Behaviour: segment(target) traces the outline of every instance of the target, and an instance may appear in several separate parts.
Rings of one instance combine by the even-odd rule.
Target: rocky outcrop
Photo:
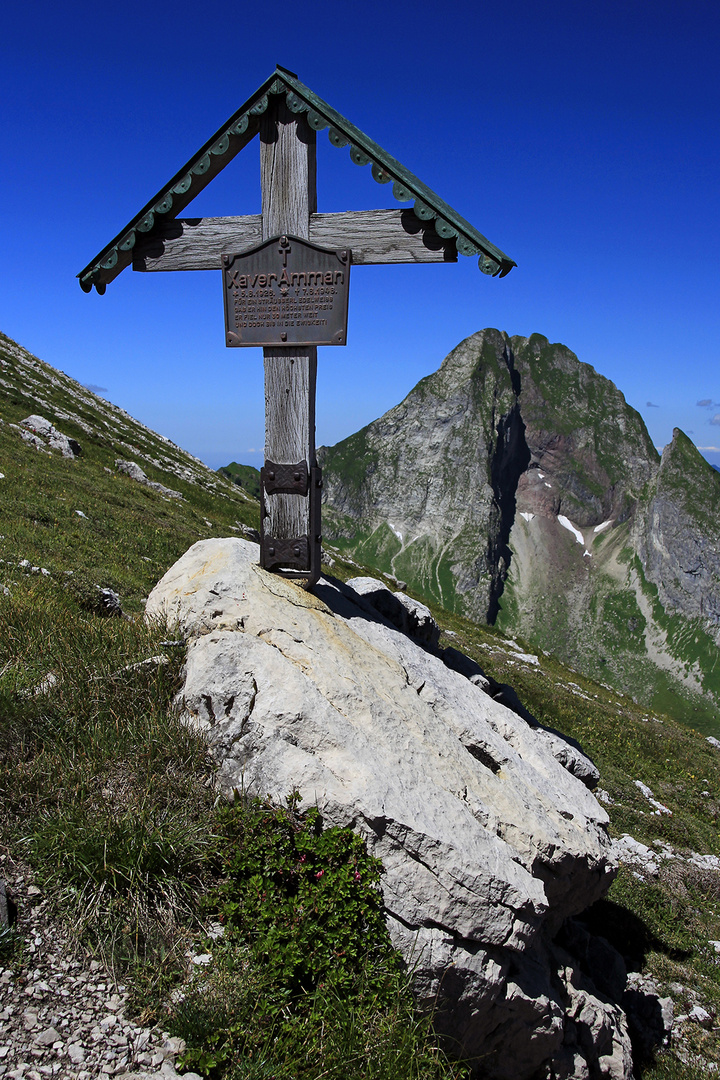
[[[556,936],[565,922],[604,894],[615,872],[604,812],[584,783],[560,763],[543,733],[393,625],[366,597],[337,581],[323,578],[311,594],[257,566],[258,547],[240,539],[200,541],[170,569],[148,598],[147,617],[165,620],[190,638],[182,700],[187,720],[205,732],[226,791],[238,788],[281,799],[297,788],[307,804],[317,804],[327,824],[354,827],[385,866],[383,892],[391,936],[411,964],[419,997],[429,1007],[437,1006],[436,1021],[458,1053],[477,1059],[482,1076],[499,1080],[530,1080],[552,1068],[555,1076],[628,1078],[631,1074],[630,1049],[623,1009],[597,986]]]
[[[41,452],[48,453],[58,450],[66,457],[77,456],[86,437],[89,441],[90,458],[96,457],[98,450],[107,451],[108,467],[114,458],[131,456],[163,475],[191,484],[222,498],[227,496],[228,484],[199,460],[163,436],[151,430],[109,401],[97,395],[61,371],[42,361],[0,332],[0,386],[4,392],[5,422],[20,433],[24,440]]]
[[[414,639],[422,645],[432,648],[438,647],[440,630],[429,609],[424,605],[408,596],[402,591],[393,592],[377,579],[366,577],[359,577],[348,580],[347,584],[400,631]]]
[[[20,422],[20,435],[38,449],[43,450],[47,447],[51,450],[59,450],[63,457],[73,459],[81,455],[81,448],[79,443],[61,432],[46,418],[36,414],[32,414]]]
[[[697,618],[711,624],[716,642],[720,645],[720,483],[720,475],[710,468],[684,433],[675,427],[672,442],[665,447],[645,512],[637,526],[637,546],[647,580],[657,587],[659,599],[666,611]]]
[[[157,482],[151,481],[137,463],[121,459],[116,459],[115,464],[117,471],[148,487],[167,498],[182,499],[183,497],[181,493]]]
[[[537,334],[525,339],[487,329],[466,339],[393,410],[336,446],[319,450],[324,470],[324,536],[385,573],[397,573],[422,597],[475,619],[491,622],[596,679],[611,684],[650,707],[674,711],[692,705],[694,721],[712,717],[720,706],[720,688],[716,674],[720,636],[720,478],[679,431],[660,461],[643,422],[615,386],[565,348]]]

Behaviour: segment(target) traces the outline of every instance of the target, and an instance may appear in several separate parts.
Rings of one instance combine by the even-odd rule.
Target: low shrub
[[[385,922],[380,880],[383,866],[368,854],[363,840],[348,829],[324,827],[317,807],[301,813],[297,792],[280,808],[262,800],[241,798],[217,811],[217,868],[221,879],[205,904],[226,926],[222,944],[212,944],[213,964],[191,981],[169,1024],[188,1044],[180,1064],[210,1077],[310,1080],[315,1077],[439,1080],[464,1074],[461,1066],[451,1066],[431,1033],[431,1018],[416,1015],[408,974],[398,953],[393,949]]]

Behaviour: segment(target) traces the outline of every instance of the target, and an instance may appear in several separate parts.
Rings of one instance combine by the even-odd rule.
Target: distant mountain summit
[[[489,328],[466,339],[396,407],[346,440],[320,451],[324,480],[324,535],[365,562],[404,579],[424,598],[519,635],[593,677],[609,682],[649,705],[676,711],[680,694],[688,720],[698,724],[718,713],[720,697],[720,478],[679,429],[660,459],[642,419],[614,385],[564,347],[536,334],[522,339]]]

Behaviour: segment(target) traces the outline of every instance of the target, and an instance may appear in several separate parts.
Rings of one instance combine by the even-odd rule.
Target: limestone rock
[[[540,726],[537,733],[538,738],[545,741],[554,757],[570,772],[592,790],[596,787],[600,776],[599,771],[592,760],[584,753],[580,745],[572,738],[554,730]]]
[[[626,1017],[621,1007],[598,992],[594,983],[563,949],[555,947],[554,954],[558,963],[558,976],[561,982],[566,1028],[566,1037],[553,1065],[555,1077],[566,1077],[570,1080],[605,1078],[613,1080],[629,1080],[633,1075],[631,1046]]]
[[[115,465],[118,471],[128,476],[164,496],[168,498],[181,499],[183,498],[182,494],[159,483],[150,480],[140,466],[134,462],[116,458]]]
[[[94,586],[98,593],[97,600],[97,609],[98,613],[108,617],[122,617],[123,615],[121,599],[117,592],[108,587]]]
[[[232,528],[237,530],[242,536],[251,541],[259,544],[260,540],[260,534],[258,530],[241,522],[237,522]]]
[[[35,1037],[35,1042],[41,1046],[50,1046],[59,1041],[62,1041],[62,1037],[58,1031],[52,1026],[44,1030]]]
[[[81,455],[81,448],[78,442],[57,430],[50,421],[39,415],[34,414],[21,421],[21,426],[34,436],[33,443],[41,449],[45,445],[60,451],[63,457],[73,459]]]
[[[394,627],[349,586],[323,578],[311,593],[258,567],[258,546],[234,538],[198,542],[169,570],[147,599],[147,616],[166,621],[189,637],[183,700],[186,719],[206,733],[225,791],[239,788],[281,800],[297,787],[307,805],[317,804],[327,824],[353,827],[385,866],[383,888],[390,935],[412,964],[420,1000],[439,1004],[438,1023],[462,1054],[483,1054],[497,1080],[529,1080],[570,1047],[578,1062],[593,1054],[606,1064],[588,1075],[623,1078],[629,1046],[620,1011],[603,1003],[563,957],[564,983],[550,943],[561,924],[603,895],[615,874],[605,812],[584,785],[557,761],[550,747],[526,722]]]
[[[453,647],[446,647],[442,653],[442,659],[448,667],[464,676],[494,699],[513,711],[537,731],[538,738],[544,741],[555,758],[569,771],[591,789],[595,787],[599,779],[599,770],[574,739],[554,730],[542,726],[522,703],[516,691],[509,685],[497,683],[494,679],[488,678],[477,663]]]
[[[671,998],[661,996],[657,983],[652,979],[633,971],[628,978],[628,984],[623,1001],[634,1043],[643,1058],[648,1058],[660,1045],[668,1045],[674,1022],[674,1005]],[[704,1015],[710,1020],[709,1014]]]
[[[367,600],[369,604],[399,630],[429,648],[436,648],[439,641],[439,628],[429,609],[423,604],[409,597],[402,591],[393,592],[377,579],[366,577],[359,577],[348,580],[347,584]]]

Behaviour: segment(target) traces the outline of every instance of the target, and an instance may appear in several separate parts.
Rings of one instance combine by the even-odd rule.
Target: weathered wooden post
[[[78,276],[83,290],[104,293],[107,284],[132,262],[134,271],[222,269],[226,343],[230,346],[263,346],[265,373],[265,462],[261,472],[261,566],[314,584],[320,573],[320,475],[315,454],[315,393],[318,345],[346,344],[350,265],[410,262],[456,262],[457,254],[478,255],[482,272],[503,277],[516,264],[431,191],[427,186],[284,68],[279,68]],[[334,147],[350,146],[350,159],[359,166],[370,164],[374,181],[390,184],[398,202],[412,202],[412,208],[321,214],[316,208],[316,132],[326,128]],[[182,220],[176,216],[257,133],[260,137],[261,215]]]
[[[265,464],[261,472],[262,509],[261,514],[261,562],[267,568],[289,566],[308,572],[309,581],[317,581],[320,569],[320,480],[315,453],[315,408],[317,365],[317,345],[298,347],[264,347],[265,397]],[[308,240],[310,217],[317,209],[316,178],[316,132],[309,127],[305,114],[292,114],[283,99],[276,98],[263,115],[260,127],[260,155],[263,240],[290,234]],[[284,490],[279,480],[281,463],[292,465]],[[290,484],[298,485],[294,491],[287,490]]]

